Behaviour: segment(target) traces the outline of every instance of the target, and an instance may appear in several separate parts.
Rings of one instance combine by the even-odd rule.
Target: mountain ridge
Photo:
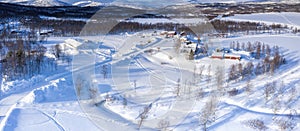
[[[165,1],[157,0],[151,0],[153,1],[145,0],[0,0],[0,2],[7,3],[11,3],[23,5],[36,6],[41,7],[62,6],[79,6],[83,7],[90,6],[96,6],[115,5],[124,6],[142,8],[157,7],[159,8],[171,5],[185,4],[196,3],[234,3],[255,2],[259,2],[257,3],[264,2],[274,2],[295,3],[299,3],[300,1],[300,0],[177,0],[169,1],[163,0]]]

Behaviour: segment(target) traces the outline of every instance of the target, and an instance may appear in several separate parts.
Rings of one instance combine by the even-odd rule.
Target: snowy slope
[[[89,63],[77,66],[78,63],[74,62],[73,70],[66,70],[49,77],[45,76],[45,81],[41,81],[39,85],[34,85],[24,93],[17,94],[13,91],[11,95],[0,100],[0,104],[9,107],[8,111],[2,107],[0,113],[3,118],[0,124],[0,130],[39,130],[44,129],[45,131],[60,130],[76,130],[80,131],[87,130],[137,130],[138,116],[145,105],[152,103],[149,113],[149,119],[143,123],[143,128],[150,128],[154,131],[157,127],[157,122],[156,118],[169,120],[173,127],[169,128],[176,130],[201,130],[199,123],[199,114],[205,103],[209,98],[207,96],[194,102],[194,98],[189,98],[189,91],[184,84],[193,74],[194,65],[182,56],[172,53],[173,47],[173,39],[157,35],[144,35],[148,32],[142,32],[141,34],[125,35],[108,35],[103,40],[101,36],[74,38],[65,38],[64,42],[56,38],[50,38],[48,44],[56,43],[61,45],[68,54],[78,55],[80,53],[85,56],[91,55],[88,50],[75,50],[87,43],[97,44],[89,40],[103,41],[96,60],[99,64],[91,63],[95,69],[95,83],[98,85],[100,101],[97,107],[87,101],[78,101],[75,92],[72,73],[85,74],[89,69]],[[221,42],[227,47],[231,41],[247,42],[248,41],[261,41],[267,44],[280,46],[287,50],[284,54],[291,63],[286,65],[279,69],[277,73],[272,77],[267,75],[258,76],[252,81],[254,86],[252,94],[247,94],[242,90],[245,85],[245,81],[230,83],[226,89],[237,88],[240,90],[240,94],[233,96],[222,96],[216,113],[216,121],[209,125],[208,130],[252,130],[243,124],[243,122],[253,118],[258,118],[264,121],[266,125],[270,130],[274,130],[278,129],[272,121],[272,117],[279,119],[272,114],[272,108],[269,101],[264,100],[262,88],[266,82],[284,80],[284,89],[288,91],[292,88],[296,88],[299,93],[299,83],[300,67],[298,62],[292,63],[298,60],[300,49],[297,45],[300,37],[296,35],[285,34],[272,36],[268,35],[242,36],[241,37],[218,39],[212,41]],[[284,91],[284,96],[280,107],[277,113],[282,117],[286,116],[290,111],[285,107],[289,105],[294,110],[300,113],[299,104],[299,96],[297,93],[290,103],[286,102],[285,98],[289,98],[289,93]],[[204,71],[202,78],[197,85],[192,88],[192,92],[196,92],[200,88],[207,92],[213,90],[215,82],[209,83],[205,80],[207,76],[215,74],[214,69],[212,72]],[[239,61],[233,60],[224,61],[207,58],[203,58],[197,62],[197,66],[204,66],[207,68],[209,64],[217,63],[223,64],[226,68],[232,64],[240,63]],[[105,80],[103,77],[101,64],[111,64],[112,73]],[[179,97],[174,97],[174,89],[180,76],[182,80],[183,89]],[[108,94],[117,99],[111,102],[102,100]],[[103,48],[107,46],[116,49],[116,54],[110,52],[110,48]],[[126,97],[128,101],[125,107],[122,103],[122,99]],[[294,130],[299,130],[299,124],[296,124]],[[149,49],[153,49],[152,53],[146,53]],[[24,84],[24,86],[29,85],[30,81]],[[62,65],[57,68],[64,68]],[[134,87],[134,80],[136,84]]]

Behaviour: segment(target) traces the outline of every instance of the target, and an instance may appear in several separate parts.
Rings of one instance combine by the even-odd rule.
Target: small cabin
[[[226,54],[225,55],[225,59],[239,60],[241,60],[241,55],[230,53]]]
[[[211,56],[211,58],[226,59],[237,60],[241,60],[241,55],[237,54],[229,53],[218,52],[214,52]]]
[[[178,34],[174,31],[170,31],[168,32],[167,33],[167,37],[173,37]]]
[[[168,32],[167,31],[163,31],[159,34],[162,35],[167,35]]]
[[[187,37],[180,37],[180,41],[183,42],[184,42],[188,41]]]
[[[186,36],[187,36],[186,32],[184,31],[180,33],[180,35],[181,37]]]
[[[191,41],[185,41],[184,43],[187,45],[193,44],[193,42]]]

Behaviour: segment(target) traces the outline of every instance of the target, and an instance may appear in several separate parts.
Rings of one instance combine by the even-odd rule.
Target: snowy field
[[[178,78],[181,78],[182,84],[186,83],[193,74],[194,64],[199,66],[213,64],[221,65],[227,68],[232,64],[240,62],[235,60],[218,60],[206,58],[191,62],[182,57],[172,53],[173,49],[172,45],[173,39],[168,39],[157,36],[155,39],[149,36],[141,39],[140,35],[136,34],[132,36],[106,36],[102,45],[106,47],[99,50],[94,50],[97,60],[93,63],[85,63],[72,69],[64,66],[61,67],[64,72],[51,76],[42,76],[36,80],[28,81],[18,81],[2,86],[2,91],[8,95],[2,96],[1,105],[7,106],[7,109],[1,108],[2,117],[1,122],[1,128],[4,130],[36,130],[40,129],[55,130],[113,130],[117,128],[119,130],[136,130],[138,126],[138,116],[145,106],[151,105],[148,118],[143,125],[142,129],[148,130],[157,129],[159,120],[168,120],[170,123],[170,129],[179,130],[202,130],[199,126],[199,114],[209,97],[205,97],[199,100],[189,95],[188,89],[182,92],[181,97],[175,97],[173,88],[176,87]],[[276,130],[277,128],[272,121],[274,117],[271,105],[265,102],[263,95],[263,85],[268,82],[277,81],[283,81],[285,86],[285,92],[281,99],[285,100],[291,94],[290,89],[294,88],[299,91],[299,73],[300,66],[298,62],[298,58],[300,50],[297,45],[300,40],[300,36],[287,34],[274,36],[262,35],[246,36],[234,38],[218,39],[217,41],[227,46],[233,41],[247,42],[250,41],[261,41],[271,45],[278,45],[289,51],[283,53],[291,63],[282,67],[274,76],[264,75],[256,77],[252,80],[254,87],[253,93],[249,94],[242,92],[236,96],[226,96],[219,98],[219,105],[217,109],[216,121],[207,127],[210,130],[254,130],[242,124],[250,118],[257,118],[264,121],[269,130]],[[78,101],[75,92],[72,76],[77,73],[81,74],[89,70],[88,65],[94,65],[96,70],[94,79],[99,90],[99,96],[97,99],[100,105],[96,106],[92,106],[91,101],[85,99]],[[78,47],[87,43],[95,43],[102,37],[86,37],[73,39],[67,38],[56,39],[50,38],[49,43],[61,42],[69,53],[76,56],[84,54],[88,57],[92,55],[89,50],[78,50]],[[284,117],[289,115],[291,108],[300,113],[299,105],[298,92],[291,102],[293,103],[282,102],[277,112],[278,117]],[[211,84],[201,80],[190,92],[195,92],[201,88],[205,92],[213,90]],[[101,65],[111,63],[111,72],[105,80],[103,76],[97,68],[101,69]],[[232,88],[243,89],[247,81],[241,81],[241,82],[229,84],[227,88]],[[103,102],[108,94],[116,100],[109,102]],[[24,89],[19,88],[17,92],[10,90],[17,85],[24,87],[31,87]],[[125,44],[131,40],[138,41],[136,44]],[[155,50],[151,54],[143,52],[150,49]],[[115,55],[111,51],[114,47],[117,51]],[[125,96],[127,103],[125,108],[123,101]],[[299,124],[296,124],[295,130],[299,130]],[[206,69],[205,74],[203,77],[209,75]],[[157,47],[160,47],[160,51],[157,51]],[[212,70],[211,75],[216,74]],[[153,42],[148,44],[149,39]],[[86,97],[84,93],[82,97]]]
[[[258,120],[263,121],[263,129],[270,131],[279,130],[283,120],[289,124],[290,130],[300,130],[299,118],[300,108],[300,65],[299,61],[300,51],[300,34],[290,34],[268,35],[264,34],[244,36],[229,38],[212,39],[210,47],[229,47],[231,42],[262,42],[271,46],[279,46],[287,62],[272,74],[253,75],[250,82],[246,80],[226,81],[221,85],[225,87],[220,91],[217,79],[219,71],[223,69],[226,74],[232,64],[246,63],[250,61],[257,62],[250,58],[239,60],[223,60],[206,57],[195,60],[188,60],[188,53],[178,53],[174,46],[177,38],[167,38],[151,30],[131,34],[77,37],[73,38],[65,37],[50,37],[45,45],[50,50],[51,46],[59,44],[65,54],[71,55],[73,59],[70,63],[59,62],[57,70],[40,75],[27,80],[18,80],[10,82],[2,81],[0,100],[0,130],[8,131],[15,130],[19,131],[38,130],[45,130],[49,131],[60,130],[66,131],[105,130],[129,131],[134,130],[171,130],[180,131],[191,130],[198,131],[203,129],[203,121],[207,122],[205,129],[215,131],[234,130],[238,131],[243,130],[247,131],[258,130],[251,127],[251,120]],[[266,14],[238,15],[221,19],[240,21],[258,21],[266,23],[280,23],[299,28],[299,21],[300,17],[298,13],[269,13]],[[140,23],[174,22],[168,19],[133,19]],[[276,89],[271,96],[265,97],[265,85],[276,82]],[[230,95],[226,93],[234,89],[238,90],[236,95]],[[204,116],[209,112],[210,107],[214,112],[208,116]],[[196,21],[192,19],[184,21],[189,24]],[[251,91],[246,91],[246,86],[252,86]],[[54,56],[47,51],[48,58]],[[201,67],[203,72],[199,73]]]

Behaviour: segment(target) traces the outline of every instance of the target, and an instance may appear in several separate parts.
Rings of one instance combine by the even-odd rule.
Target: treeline
[[[28,28],[32,30],[37,30],[35,31],[39,32],[43,30],[52,30],[51,34],[48,35],[57,36],[79,36],[82,29],[86,23],[83,18],[82,21],[78,20],[74,20],[70,19],[71,20],[65,19],[67,20],[61,19],[55,19],[53,20],[49,19],[33,18],[28,20],[24,19],[20,19],[20,23]]]
[[[68,6],[63,6],[45,7],[29,6],[10,3],[6,3],[0,2],[0,17],[10,17],[12,16],[21,18],[24,17],[32,17],[30,16],[38,17],[41,15],[45,16],[63,18],[69,17],[70,18],[89,18],[92,16],[104,6],[92,7],[88,7]]]
[[[173,29],[179,30],[183,30],[190,34],[192,34],[193,33],[190,28],[186,27],[184,24],[170,23],[159,23],[153,24],[149,23],[145,24],[136,22],[120,22],[114,27],[110,30],[109,34],[115,34],[127,32],[136,32],[146,30],[152,29],[163,30],[175,30]]]
[[[89,35],[98,35],[104,33],[108,33],[103,30],[109,30],[108,34],[118,34],[128,32],[137,32],[145,30],[153,29],[158,30],[170,30],[185,31],[186,33],[191,35],[207,33],[208,32],[230,33],[247,32],[245,33],[253,32],[257,33],[266,32],[275,32],[279,33],[284,31],[288,29],[287,27],[279,24],[267,25],[262,23],[248,22],[223,21],[222,21],[218,20],[215,20],[210,23],[206,23],[191,25],[187,25],[176,23],[157,23],[153,24],[149,23],[143,24],[145,23],[131,22],[120,22],[113,27],[107,27],[106,23],[98,24],[88,25],[92,27],[86,28],[85,32]],[[81,21],[71,20],[60,20],[58,19],[54,20],[35,18],[30,20],[22,19],[20,20],[21,24],[22,24],[29,28],[33,30],[37,30],[37,31],[45,29],[49,30],[53,30],[51,35],[56,36],[79,36],[83,28],[87,23],[83,20]],[[290,32],[296,33],[300,31],[296,28]],[[193,32],[198,31],[200,32]]]
[[[9,25],[3,29],[0,35],[0,46],[1,62],[0,60],[2,78],[6,80],[24,79],[29,78],[37,74],[41,74],[43,72],[54,71],[56,67],[56,63],[55,58],[44,57],[47,49],[47,48],[40,44],[39,39],[39,35],[37,35],[35,31],[29,31],[26,33],[14,34],[13,35],[9,29]]]
[[[173,23],[160,23],[152,24],[150,23],[144,24],[136,22],[121,22],[112,29],[109,33],[111,34],[115,34],[125,32],[135,32],[150,29],[171,30],[185,31],[189,34],[204,33],[210,32],[229,33],[248,32],[253,31],[257,33],[262,32],[275,32],[279,33],[287,29],[289,27],[278,24],[267,25],[263,23],[249,22],[224,21],[219,20],[215,20],[210,23],[205,23],[194,25],[189,25],[187,26],[183,24]],[[194,32],[191,30],[198,30],[202,32]],[[295,29],[294,33],[295,33],[300,30]]]
[[[229,3],[203,3],[205,4],[200,3],[195,7],[198,8],[204,14],[208,14],[212,16],[216,17],[220,15],[227,16],[232,16],[236,14],[246,14],[259,13],[278,12],[300,12],[300,7],[299,9],[300,4],[298,3],[289,4],[287,3],[266,3],[264,4],[248,3],[233,4]]]
[[[127,22],[129,21],[118,22],[116,21],[108,23],[87,23],[87,19],[51,19],[35,17],[25,17],[23,18],[18,18],[4,19],[0,20],[1,23],[8,23],[12,21],[18,21],[22,25],[31,30],[33,30],[39,33],[43,33],[43,29],[44,30],[52,31],[46,35],[57,36],[79,36],[85,26],[84,34],[87,35],[112,34],[118,34],[128,32],[135,32],[152,29],[157,30],[169,30],[184,31],[190,35],[196,35],[207,33],[225,33],[223,34],[232,33],[236,33],[245,32],[246,34],[253,33],[276,33],[287,32],[296,33],[300,32],[300,29],[294,28],[289,28],[285,25],[276,24],[268,25],[263,23],[249,22],[223,21],[221,20],[214,20],[210,22],[198,24],[191,24],[187,25],[176,23],[157,23],[153,24],[149,23]],[[17,27],[12,27],[12,29],[16,29],[21,30],[21,28]],[[116,23],[116,25],[109,25],[112,23]]]
[[[264,32],[272,32],[279,33],[289,28],[285,25],[284,26],[280,24],[276,24],[268,25],[263,23],[251,22],[245,22],[231,21],[215,20],[210,23],[215,27],[215,28],[217,32],[224,33],[229,33],[244,32],[249,33],[250,31],[254,31],[255,33]]]
[[[253,44],[249,42],[247,44],[247,48],[244,43],[240,48],[239,46],[239,42],[234,42],[230,45],[232,49],[239,50],[243,50],[251,52],[251,57],[254,57],[259,60],[258,64],[254,65],[253,62],[248,62],[245,66],[241,63],[233,65],[231,65],[228,76],[229,80],[235,80],[241,78],[243,79],[255,75],[259,75],[267,73],[273,74],[275,71],[277,69],[282,65],[286,63],[286,61],[284,57],[280,54],[278,45],[273,47],[274,48],[270,48],[270,46],[266,44],[262,44],[261,42],[256,42]]]

